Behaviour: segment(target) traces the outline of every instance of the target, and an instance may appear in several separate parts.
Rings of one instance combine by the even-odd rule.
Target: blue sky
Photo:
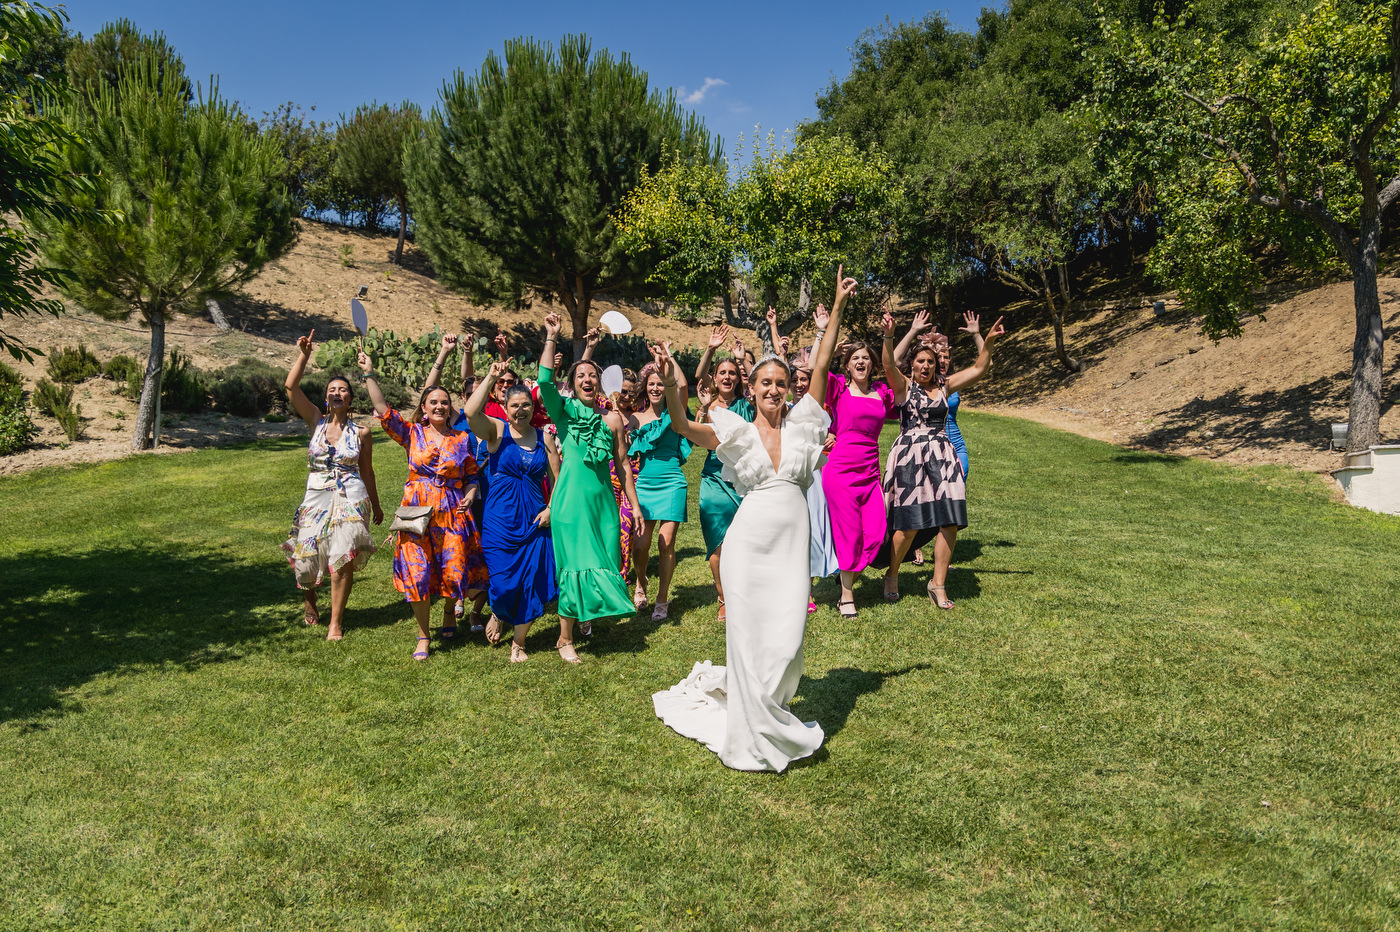
[[[731,156],[740,133],[751,136],[755,123],[779,133],[815,115],[815,95],[849,70],[849,48],[862,31],[883,21],[915,20],[940,9],[958,26],[971,29],[983,2],[960,0],[937,6],[894,0],[882,4],[722,2],[673,4],[556,2],[552,0],[498,0],[492,3],[430,3],[413,0],[212,3],[205,0],[77,0],[65,3],[73,30],[90,35],[110,20],[126,16],[145,32],[163,31],[184,58],[190,78],[201,81],[216,73],[224,96],[238,100],[255,116],[288,100],[316,108],[316,116],[329,120],[363,102],[414,100],[428,109],[436,102],[442,82],[458,68],[472,74],[491,49],[499,51],[505,39],[525,35],[555,41],[565,33],[587,32],[596,47],[629,54],[657,88],[675,87],[723,140]]]

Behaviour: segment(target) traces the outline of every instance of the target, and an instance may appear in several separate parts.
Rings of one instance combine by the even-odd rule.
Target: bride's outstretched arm
[[[836,296],[831,310],[828,326],[817,348],[813,362],[809,392],[818,404],[825,404],[827,392],[827,375],[837,342],[841,319],[847,301],[856,289],[857,283],[855,279],[844,276],[844,265],[838,266]]]
[[[671,422],[671,429],[695,444],[710,450],[718,448],[718,439],[711,425],[697,423],[689,417],[686,403],[687,389],[684,372],[664,346],[652,346],[653,359],[663,380],[667,407]]]

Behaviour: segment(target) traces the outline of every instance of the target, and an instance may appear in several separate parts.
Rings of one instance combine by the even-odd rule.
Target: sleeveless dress
[[[467,485],[476,481],[478,470],[469,434],[456,433],[446,437],[421,424],[409,424],[392,408],[378,418],[385,431],[408,452],[408,473],[401,506],[431,506],[432,511],[427,531],[422,535],[399,531],[394,563],[394,584],[408,602],[427,601],[434,595],[459,600],[466,598],[470,592],[485,590],[489,582],[475,518],[457,512]]]
[[[552,532],[557,574],[558,612],[562,617],[583,620],[633,615],[636,610],[620,570],[620,515],[611,489],[610,468],[614,453],[613,434],[600,413],[571,398],[563,398],[555,385],[553,369],[541,367],[538,383],[542,403],[558,430],[562,459],[560,476],[551,500]]]
[[[957,415],[960,404],[960,393],[954,391],[948,400],[948,415],[946,421],[946,429],[948,437],[953,446],[963,471],[965,480],[969,472],[970,465],[967,447],[957,422]]]
[[[874,383],[871,397],[851,394],[846,376],[832,374],[828,376],[828,403],[836,429],[837,441],[820,473],[830,516],[834,548],[840,570],[858,572],[871,565],[886,537],[887,521],[885,501],[882,493],[879,457],[879,437],[885,421],[894,413],[893,392],[885,383]]]
[[[687,518],[688,488],[683,466],[692,449],[692,443],[671,429],[671,420],[669,411],[633,430],[628,452],[641,466],[635,478],[636,495],[645,520],[685,522]]]
[[[543,491],[548,474],[548,455],[541,441],[528,453],[512,438],[509,426],[501,424],[501,439],[494,454],[483,444],[485,472],[489,479],[482,531],[482,540],[489,577],[490,604],[494,615],[512,626],[532,622],[543,614],[546,605],[557,598],[556,570],[550,528],[537,526],[534,521],[546,504]],[[545,432],[537,431],[542,441]]]
[[[308,479],[303,501],[296,510],[288,539],[281,545],[294,572],[298,589],[317,588],[334,572],[348,566],[354,571],[362,568],[377,548],[369,528],[371,505],[358,469],[361,446],[359,430],[353,420],[348,422],[336,444],[330,445],[326,436],[327,419],[323,417],[314,429],[308,448]]]
[[[822,482],[822,470],[827,461],[823,456],[815,472],[813,481],[806,492],[811,532],[809,563],[809,575],[815,578],[828,577],[840,571],[834,543],[831,518]]]
[[[802,723],[788,709],[804,670],[803,645],[810,588],[808,515],[803,490],[812,480],[827,432],[829,417],[809,395],[796,404],[782,425],[780,464],[776,472],[755,426],[731,411],[715,410],[713,421],[724,477],[732,482],[742,499],[721,554],[720,572],[727,603],[726,666],[697,661],[687,679],[652,697],[657,716],[677,733],[705,744],[730,769],[782,771],[794,760],[809,756],[819,748],[825,736],[817,722]]]
[[[889,451],[884,486],[890,509],[890,527],[895,530],[928,531],[915,537],[915,546],[931,538],[939,527],[967,527],[965,483],[961,464],[945,429],[948,403],[941,389],[933,395],[911,380],[906,401],[899,407],[902,430]]]
[[[740,504],[740,497],[734,486],[722,477],[722,462],[715,451],[708,451],[702,468],[699,501],[700,519],[707,559],[722,544]],[[745,398],[738,398],[726,409],[748,422],[752,422],[755,415],[752,402]]]

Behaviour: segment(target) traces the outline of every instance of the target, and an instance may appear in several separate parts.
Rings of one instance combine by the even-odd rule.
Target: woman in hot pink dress
[[[887,384],[873,381],[876,355],[867,344],[857,343],[846,351],[839,374],[830,374],[827,402],[835,426],[836,442],[820,475],[831,519],[832,536],[840,573],[841,592],[837,610],[846,618],[856,618],[853,588],[856,575],[871,565],[885,538],[887,527],[886,506],[882,490],[879,457],[879,436],[885,422],[895,411],[893,394]]]

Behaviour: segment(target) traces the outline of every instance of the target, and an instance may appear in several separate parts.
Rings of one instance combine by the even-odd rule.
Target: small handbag
[[[431,519],[433,508],[429,505],[420,505],[416,506],[400,506],[396,511],[392,522],[389,528],[389,532],[404,532],[419,535],[425,534]]]

